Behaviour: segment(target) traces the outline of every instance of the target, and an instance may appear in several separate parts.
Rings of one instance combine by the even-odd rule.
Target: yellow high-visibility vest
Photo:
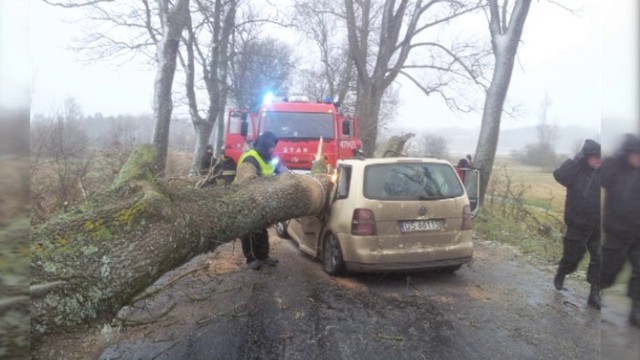
[[[260,167],[261,177],[268,177],[274,175],[276,168],[273,164],[265,162],[256,150],[253,149],[246,152],[241,156],[239,160],[238,165],[242,164],[247,157],[252,156],[256,159]]]

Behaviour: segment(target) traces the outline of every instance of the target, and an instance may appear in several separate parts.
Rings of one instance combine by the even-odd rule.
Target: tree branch
[[[58,3],[48,0],[40,0],[49,5],[61,7],[66,8],[74,8],[88,6],[94,5],[99,3],[108,2],[113,2],[116,0],[92,0],[80,3],[70,2],[62,3]]]
[[[506,33],[507,31],[507,14],[508,4],[508,0],[504,0],[504,2],[502,6],[502,20],[501,18],[502,26],[502,33]]]
[[[497,1],[498,0],[487,0],[489,1],[490,13],[490,31],[493,36],[492,37],[496,35],[502,34],[500,27],[500,18],[499,7]]]
[[[419,43],[416,43],[411,46],[413,48],[423,46],[432,46],[440,49],[447,53],[455,62],[459,64],[476,84],[480,86],[486,91],[488,88],[488,86],[482,82],[480,80],[479,76],[476,74],[474,72],[465,62],[452,51],[440,44],[431,42],[423,42]]]

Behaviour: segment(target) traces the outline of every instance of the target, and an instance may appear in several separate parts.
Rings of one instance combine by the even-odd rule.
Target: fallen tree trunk
[[[154,179],[152,175],[154,151],[150,145],[137,148],[125,165],[111,190],[89,203],[33,229],[31,245],[31,286],[32,290],[31,321],[32,335],[37,336],[94,320],[109,319],[121,308],[166,272],[185,263],[197,255],[214,250],[218,245],[235,239],[248,232],[291,218],[321,214],[333,185],[330,176],[316,172],[313,176],[287,174],[271,179],[256,179],[240,186],[195,188],[190,180],[164,181]]]

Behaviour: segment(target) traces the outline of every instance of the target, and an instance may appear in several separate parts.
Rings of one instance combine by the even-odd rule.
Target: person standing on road
[[[587,272],[587,281],[591,286],[587,305],[599,310],[601,308],[600,285],[601,258],[600,249],[600,176],[599,172],[600,162],[600,144],[593,140],[586,139],[579,153],[572,159],[568,159],[558,168],[553,173],[555,180],[566,188],[566,193],[564,219],[566,226],[566,231],[563,241],[563,255],[559,263],[554,280],[554,285],[557,290],[562,290],[566,275],[574,272],[588,249],[590,260]]]
[[[628,133],[620,151],[612,157],[605,159],[602,166],[602,186],[605,190],[605,202],[603,220],[603,225],[605,237],[602,247],[602,287],[606,288],[613,285],[627,258],[629,259],[632,269],[632,274],[628,284],[628,295],[632,300],[632,307],[629,320],[632,325],[640,328],[640,137]]]
[[[272,133],[267,131],[258,137],[253,149],[246,152],[240,157],[236,171],[236,176],[234,180],[236,184],[245,182],[260,177],[271,177],[280,173],[280,169],[272,160],[272,156],[273,150],[278,141],[277,137]],[[253,270],[259,270],[264,263],[270,266],[277,266],[278,260],[269,256],[269,239],[267,229],[262,229],[245,235],[241,239],[242,248],[248,267]]]

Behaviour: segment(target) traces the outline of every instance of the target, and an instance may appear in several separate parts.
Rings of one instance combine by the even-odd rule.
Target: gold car
[[[455,271],[463,264],[469,262],[473,256],[472,227],[472,211],[465,187],[449,162],[431,158],[376,158],[344,160],[338,163],[336,192],[328,216],[325,220],[315,217],[307,217],[290,220],[287,224],[278,224],[277,228],[279,235],[288,235],[298,244],[301,251],[321,260],[325,271],[333,276],[345,271],[358,272],[408,270],[418,270],[432,268],[442,268],[448,271]],[[477,171],[473,171],[464,178],[477,186]]]

